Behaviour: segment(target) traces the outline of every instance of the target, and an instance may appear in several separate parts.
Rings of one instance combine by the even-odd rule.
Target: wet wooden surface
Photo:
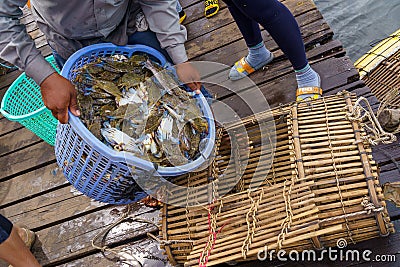
[[[109,253],[104,254],[91,246],[90,241],[104,228],[118,220],[120,214],[126,210],[127,206],[115,206],[91,200],[70,186],[56,166],[53,148],[16,122],[11,122],[0,116],[0,211],[13,222],[26,224],[36,232],[39,238],[33,249],[34,254],[44,266],[122,266],[120,262],[108,260],[116,256]],[[311,0],[283,0],[294,14],[300,26],[310,63],[320,73],[325,95],[334,94],[344,89],[366,97],[375,108],[378,104],[377,99],[359,78],[358,74],[340,41],[333,39],[333,32]],[[226,64],[227,68],[247,52],[245,44],[225,5],[221,2],[221,9],[217,15],[209,19],[204,17],[204,1],[180,0],[188,16],[184,23],[188,30],[188,41],[186,45],[190,59],[213,61]],[[266,31],[262,31],[266,45],[274,53],[275,58],[272,64],[250,76],[264,95],[272,107],[295,100],[296,83],[294,74],[289,62]],[[153,225],[128,221],[120,225],[109,234],[106,241],[107,246],[118,249],[147,248],[154,246],[156,242],[146,237],[147,232],[157,233],[157,229]],[[390,181],[399,180],[400,170],[398,142],[394,144],[379,146],[374,150],[374,156],[381,169],[381,184]],[[352,246],[358,249],[370,249],[376,254],[397,254],[400,235],[396,233],[390,237],[371,240]],[[250,110],[240,101],[238,96],[220,86],[209,86],[209,90],[220,100],[227,104],[242,117],[250,115]],[[47,57],[51,52],[42,33],[37,29],[29,10],[25,10],[25,14],[21,19],[40,50]],[[346,263],[336,262],[312,263],[290,263],[274,262],[269,266],[339,266],[343,265],[374,266],[398,266],[398,263],[376,263],[358,262]],[[159,211],[137,204],[133,204],[131,215],[157,221]],[[16,70],[0,76],[0,98],[21,72]],[[400,213],[392,204],[388,204],[390,215],[394,221],[400,219]],[[265,262],[261,263],[240,263],[236,266],[265,266]],[[252,88],[243,91],[250,96],[256,93]],[[400,229],[398,221],[395,228]]]

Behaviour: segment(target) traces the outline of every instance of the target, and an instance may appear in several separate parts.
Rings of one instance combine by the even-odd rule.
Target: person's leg
[[[263,26],[269,33],[274,40],[290,61],[296,73],[296,78],[298,83],[298,87],[320,87],[320,77],[309,65],[306,57],[304,45],[299,27],[294,17],[287,7],[285,6],[277,0],[233,0],[233,1],[241,11]]]
[[[227,5],[230,12],[243,36],[245,41],[248,48],[248,55],[243,59],[235,63],[230,71],[229,75],[230,79],[235,80],[241,79],[249,74],[254,71],[262,67],[272,61],[273,57],[272,53],[268,50],[266,48],[263,41],[258,23],[252,19],[242,12],[232,0],[223,0]]]
[[[264,27],[275,41],[291,62],[295,70],[299,70],[305,67],[307,63],[304,46],[299,27],[295,19],[289,10],[281,3],[277,0],[233,0],[233,1],[241,11]]]
[[[226,4],[240,31],[241,32],[248,47],[254,46],[258,44],[263,41],[258,23],[252,19],[240,10],[234,0],[223,0]]]
[[[18,228],[12,225],[12,224],[8,219],[1,215],[0,216],[0,258],[6,261],[10,264],[15,267],[35,267],[40,265],[36,259],[32,254],[29,249],[21,238],[18,232]]]

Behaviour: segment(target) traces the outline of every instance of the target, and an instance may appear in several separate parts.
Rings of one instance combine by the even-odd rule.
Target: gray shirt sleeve
[[[26,4],[27,0],[0,0],[0,27],[1,31],[0,46],[0,57],[5,60],[25,71],[28,76],[32,77],[37,84],[41,84],[43,80],[56,71],[51,66],[44,58],[36,47],[34,42],[26,31],[25,25],[21,24],[19,18],[23,15],[21,8]]]
[[[179,16],[176,10],[176,0],[138,0],[148,22],[150,30],[156,34],[162,48],[166,50],[173,61],[174,64],[178,64],[188,60],[184,44],[187,39],[187,35],[186,28],[179,23]]]
[[[22,15],[21,8],[26,4],[27,0],[0,0],[0,57],[23,70],[39,84],[46,78],[55,71],[51,66],[44,58],[36,47],[34,42],[27,33],[25,25],[21,24],[19,19]],[[187,61],[187,56],[184,44],[187,39],[186,28],[179,24],[179,16],[176,10],[176,0],[136,0],[135,2],[139,3],[147,19],[150,28],[156,35],[161,45],[168,53],[172,59],[174,64],[178,64]],[[119,8],[113,6],[109,12],[111,15],[116,13],[115,8]]]

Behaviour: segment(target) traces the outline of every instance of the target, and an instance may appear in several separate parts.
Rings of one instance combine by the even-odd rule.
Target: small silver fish
[[[173,120],[172,116],[166,113],[164,115],[158,128],[156,134],[159,141],[162,142],[169,139],[172,135],[173,124]]]
[[[106,139],[106,141],[112,145],[115,150],[136,153],[143,155],[144,151],[143,144],[137,141],[118,129],[110,127],[111,128],[102,128],[101,131],[102,136]]]
[[[142,103],[143,101],[142,97],[141,99],[140,97],[136,91],[134,92],[133,93],[128,91],[124,93],[122,98],[119,100],[118,105],[121,106],[134,103]]]

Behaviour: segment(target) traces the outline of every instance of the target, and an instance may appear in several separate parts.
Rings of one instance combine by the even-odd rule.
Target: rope
[[[397,139],[395,135],[391,133],[385,132],[382,128],[378,120],[374,114],[372,109],[367,99],[361,96],[355,103],[352,108],[352,111],[347,113],[346,115],[349,121],[355,121],[362,122],[366,120],[370,123],[371,127],[366,124],[362,125],[372,133],[366,137],[371,145],[375,146],[381,142],[384,144],[394,143]],[[367,109],[361,106],[361,101],[366,105]]]
[[[293,186],[296,182],[299,175],[298,171],[297,164],[294,164],[295,168],[294,169],[295,173],[293,174],[292,175],[291,179],[291,183],[288,190],[287,189],[287,184],[289,181],[285,175],[285,179],[282,194],[285,202],[285,206],[286,216],[282,222],[281,225],[282,228],[280,233],[277,238],[278,250],[282,249],[282,244],[285,239],[287,233],[292,223],[293,211],[292,213],[291,204],[291,199],[290,197]],[[297,158],[296,159],[296,154],[293,147],[291,149],[291,153],[293,157],[295,162],[296,162]],[[288,115],[290,120],[291,122],[293,118],[293,117],[291,109]]]
[[[103,239],[102,244],[104,243],[105,238],[109,231],[117,225],[128,219],[131,219],[135,221],[144,223],[151,224],[157,227],[157,224],[149,220],[130,215],[128,214],[131,212],[131,208],[132,207],[128,206],[127,211],[121,214],[120,218],[115,222],[103,230],[96,234],[94,238],[91,240],[91,244],[93,248],[100,250],[103,254],[107,251],[112,253],[118,257],[123,258],[127,261],[132,263],[134,262],[138,264],[142,265],[138,259],[133,255],[123,251],[120,249],[114,249],[110,248],[106,245],[100,246],[95,245],[95,243],[100,236],[103,236],[102,241]]]
[[[370,202],[368,197],[366,196],[362,199],[361,204],[364,208],[364,210],[363,211],[355,212],[338,216],[328,218],[320,220],[320,223],[328,222],[340,219],[348,219],[346,218],[357,216],[366,214],[370,214],[373,212],[377,213],[378,212],[382,212],[384,209],[384,207],[381,207],[377,208],[374,204]]]
[[[251,193],[249,189],[247,192],[249,198],[251,202],[251,205],[247,213],[246,214],[247,233],[247,235],[244,241],[243,242],[241,250],[242,250],[242,255],[244,259],[246,258],[247,248],[248,244],[249,246],[249,241],[251,237],[250,238],[252,229],[251,224],[249,218],[255,205],[255,202],[251,195]]]
[[[390,104],[399,96],[399,88],[391,88],[388,86],[386,86],[390,88],[390,91],[385,95],[378,108],[377,114],[378,118],[380,114],[387,106],[394,106]],[[397,107],[399,106],[398,104]]]
[[[183,243],[192,243],[195,241],[191,240],[183,240],[185,239],[179,240],[162,240],[151,233],[147,233],[148,237],[152,238],[153,239],[159,243],[161,245],[167,245]]]
[[[325,110],[326,122],[326,127],[328,138],[329,147],[332,161],[332,165],[334,170],[335,175],[336,185],[340,199],[341,205],[342,210],[344,215],[346,215],[346,213],[345,206],[343,201],[343,197],[340,186],[339,177],[335,161],[335,158],[330,134],[329,121],[327,104],[326,103],[325,98],[322,98],[323,100]],[[348,235],[352,243],[355,244],[355,242],[352,237],[352,234],[349,226],[349,222],[345,216],[345,222],[345,223]]]
[[[214,149],[214,156],[210,165],[211,171],[211,178],[210,176],[211,182],[212,192],[211,201],[207,209],[208,213],[208,222],[209,234],[207,242],[203,250],[200,254],[199,261],[199,267],[206,267],[207,263],[208,263],[208,259],[211,253],[214,248],[217,238],[217,236],[222,230],[226,224],[224,224],[217,232],[217,221],[218,217],[222,210],[223,205],[222,198],[219,204],[218,211],[214,214],[215,203],[218,198],[217,182],[219,177],[217,170],[216,162],[216,158],[219,147],[221,143],[222,134],[223,134],[222,128],[217,129],[217,135],[215,144]]]
[[[274,165],[274,161],[273,163],[272,161],[271,168],[272,174],[271,172],[273,183],[268,179],[268,175],[265,176],[265,181],[271,186],[276,184],[276,174]],[[273,142],[271,138],[271,136],[268,131],[269,144],[273,144]]]
[[[248,190],[248,196],[252,203],[246,215],[246,221],[248,230],[247,235],[244,241],[243,242],[242,247],[241,249],[243,258],[246,259],[248,251],[254,237],[257,224],[258,220],[256,216],[260,202],[261,202],[264,194],[264,188],[261,188],[261,191],[259,197],[256,202],[251,196],[251,192],[252,191]],[[252,223],[249,222],[250,214],[252,218]]]
[[[209,256],[210,256],[213,249],[214,249],[217,238],[217,235],[220,233],[227,223],[226,223],[217,231],[216,232],[217,226],[217,219],[220,213],[221,213],[221,209],[223,205],[221,200],[217,214],[213,214],[214,206],[213,204],[210,204],[208,210],[208,219],[209,233],[208,240],[205,246],[205,247],[201,253],[199,259],[199,267],[206,267],[208,262]]]

